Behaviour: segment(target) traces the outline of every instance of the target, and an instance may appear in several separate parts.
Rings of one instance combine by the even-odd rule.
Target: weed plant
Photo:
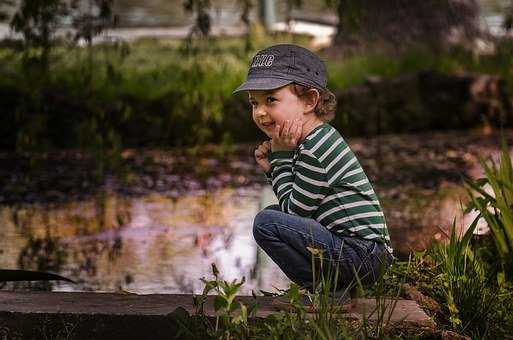
[[[499,301],[497,291],[493,281],[493,276],[485,270],[483,263],[480,258],[475,255],[469,244],[477,224],[475,220],[461,238],[457,237],[455,222],[452,227],[450,237],[446,244],[436,243],[432,249],[431,255],[436,265],[436,275],[434,279],[440,295],[439,299],[443,302],[442,307],[448,317],[451,327],[459,332],[470,335],[475,338],[488,338],[493,318],[493,308]]]
[[[391,326],[390,318],[396,302],[394,298],[390,299],[390,291],[381,276],[374,288],[377,308],[365,314],[362,320],[356,320],[341,312],[341,306],[334,296],[339,271],[328,265],[319,249],[309,248],[312,255],[312,267],[316,286],[313,292],[306,291],[293,282],[286,291],[281,291],[283,297],[290,302],[290,308],[271,314],[264,318],[257,318],[258,299],[253,291],[253,302],[248,307],[235,297],[244,280],[228,282],[220,279],[216,266],[212,264],[213,280],[203,280],[205,286],[202,294],[193,298],[195,312],[192,316],[183,309],[176,310],[173,315],[181,330],[176,336],[194,339],[332,339],[384,339],[393,338],[389,333]],[[213,316],[208,316],[205,307],[210,292],[216,293],[211,301],[214,309]],[[348,289],[357,288],[362,291],[360,280],[356,280]],[[372,322],[366,315],[372,316]],[[309,301],[307,309],[305,300]]]
[[[499,166],[492,159],[490,167],[483,158],[479,160],[485,173],[485,177],[474,181],[467,179],[466,181],[468,194],[471,200],[466,210],[468,212],[474,210],[478,212],[475,222],[482,218],[485,220],[490,230],[490,235],[493,240],[495,253],[499,255],[501,269],[499,280],[507,279],[509,282],[513,281],[513,168],[507,144],[503,136]],[[492,193],[487,192],[486,188],[491,188]]]

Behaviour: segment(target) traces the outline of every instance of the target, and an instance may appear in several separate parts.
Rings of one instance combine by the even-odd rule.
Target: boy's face
[[[276,124],[283,126],[284,120],[290,120],[299,119],[303,121],[305,110],[305,106],[303,102],[291,89],[292,85],[288,85],[274,90],[268,90],[248,91],[249,97],[249,101],[252,107],[252,117],[257,126],[272,139],[275,131]]]

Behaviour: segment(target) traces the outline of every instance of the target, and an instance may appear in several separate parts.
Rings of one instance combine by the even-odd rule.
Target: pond
[[[4,289],[39,289],[59,291],[124,291],[136,293],[200,293],[203,288],[202,277],[212,278],[211,264],[215,262],[225,280],[247,278],[241,293],[287,287],[289,282],[274,263],[258,249],[252,235],[252,225],[255,214],[275,198],[251,157],[254,145],[243,145],[223,153],[210,150],[189,154],[168,150],[127,150],[122,154],[127,168],[124,181],[109,176],[98,188],[92,185],[87,157],[77,152],[27,157],[0,154],[0,174],[4,180],[0,194],[0,225],[4,234],[0,241],[0,268],[46,270],[58,273],[78,281],[77,285],[61,283],[39,283],[6,285]],[[348,141],[371,180],[383,206],[396,255],[406,259],[410,250],[422,250],[434,240],[442,240],[456,216],[460,230],[469,224],[473,216],[461,217],[460,202],[466,201],[460,174],[465,173],[475,178],[481,176],[476,156],[498,155],[498,134],[485,135],[480,133],[452,131],[411,135],[393,135],[370,138],[352,138]],[[31,159],[38,166],[32,170],[26,168]],[[513,131],[508,131],[508,139],[513,141]]]
[[[79,281],[79,285],[60,284],[52,285],[53,290],[76,290],[115,291],[120,289],[141,293],[175,293],[200,292],[203,287],[199,278],[211,276],[211,263],[216,263],[224,278],[231,279],[246,277],[248,282],[244,287],[246,292],[256,289],[272,290],[270,284],[281,285],[279,270],[266,261],[258,251],[251,232],[252,220],[259,208],[260,190],[254,188],[236,189],[226,188],[174,198],[156,194],[135,198],[124,198],[114,195],[107,195],[95,200],[46,206],[36,204],[19,207],[3,207],[0,211],[0,223],[3,227],[4,236],[0,241],[3,268],[31,267],[35,264]]]

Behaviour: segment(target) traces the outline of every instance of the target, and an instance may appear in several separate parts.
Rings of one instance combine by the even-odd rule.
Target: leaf
[[[251,305],[250,306],[248,310],[248,315],[253,316],[251,317],[255,317],[258,309],[258,303],[255,303]]]
[[[204,287],[202,295],[206,296],[210,291],[218,286],[218,283],[215,281],[208,281],[203,278],[201,278],[201,282],[202,280],[205,284],[205,287]]]
[[[288,290],[286,295],[289,299],[291,301],[299,301],[300,296],[299,287],[297,284],[293,283],[290,286],[289,290]]]
[[[241,316],[244,323],[248,322],[247,321],[248,315],[248,310],[246,306],[241,302],[239,302],[240,307],[241,311]]]
[[[216,311],[218,311],[222,309],[226,309],[228,306],[228,301],[223,297],[219,295],[214,298],[214,307]]]
[[[167,315],[177,322],[178,326],[178,331],[175,338],[181,338],[184,333],[188,335],[187,338],[194,338],[195,335],[193,331],[194,327],[194,323],[192,323],[190,315],[187,310],[182,307],[178,307],[172,312]]]
[[[466,184],[472,189],[476,191],[483,196],[489,199],[494,200],[494,197],[489,194],[483,189],[473,181],[469,180],[465,180]]]
[[[476,217],[465,233],[461,242],[463,246],[463,247],[467,247],[474,232],[477,226],[478,220]]]
[[[15,281],[48,281],[57,280],[64,281],[77,284],[72,280],[62,276],[56,274],[45,272],[36,271],[18,270],[10,270],[4,269],[0,271],[0,282]]]

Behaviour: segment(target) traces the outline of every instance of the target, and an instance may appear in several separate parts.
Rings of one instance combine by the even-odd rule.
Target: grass
[[[205,285],[202,295],[194,296],[195,313],[191,315],[182,309],[175,312],[174,316],[180,326],[180,332],[178,336],[184,336],[193,339],[348,339],[359,338],[363,339],[388,338],[396,338],[388,333],[391,326],[390,319],[391,313],[395,307],[396,292],[391,292],[381,277],[374,290],[377,308],[369,313],[378,321],[369,321],[365,314],[361,323],[347,318],[346,314],[341,314],[337,301],[329,294],[333,291],[338,275],[338,271],[322,271],[323,261],[322,254],[316,249],[310,249],[312,254],[312,265],[315,273],[316,288],[313,293],[304,291],[297,285],[293,283],[283,295],[290,303],[290,308],[270,315],[260,320],[255,319],[258,308],[258,299],[253,292],[254,302],[247,306],[239,301],[234,301],[238,291],[243,284],[244,280],[228,282],[222,280],[216,266],[212,265],[214,279],[209,281],[202,279]],[[207,295],[212,292],[216,293],[212,304],[215,312],[213,318],[207,317],[204,307],[207,300]],[[309,299],[314,310],[309,313],[300,300]],[[364,291],[358,280],[352,285]],[[321,270],[315,271],[316,263],[321,266]],[[386,298],[392,296],[391,304]]]
[[[365,83],[369,76],[392,77],[408,73],[412,73],[424,70],[432,70],[448,74],[455,74],[468,72],[473,73],[495,74],[503,77],[510,91],[513,90],[512,75],[512,67],[513,41],[503,41],[499,46],[495,54],[489,55],[477,55],[472,52],[456,47],[449,51],[435,54],[431,51],[417,50],[412,50],[398,57],[392,57],[384,54],[374,53],[353,56],[343,60],[327,60],[330,88],[338,90]]]
[[[243,48],[243,38],[214,38],[197,42],[197,52],[193,54],[183,54],[184,41],[173,39],[141,39],[129,44],[113,45],[95,45],[90,52],[83,48],[55,47],[53,54],[52,73],[54,78],[62,80],[63,75],[89,64],[88,59],[93,58],[90,62],[95,67],[94,76],[97,82],[106,82],[104,68],[98,66],[109,64],[116,67],[116,71],[124,76],[124,86],[130,87],[118,89],[133,93],[144,94],[150,99],[173,88],[174,81],[184,81],[175,74],[191,72],[195,67],[205,65],[217,82],[207,83],[206,88],[200,90],[215,90],[221,85],[221,92],[227,95],[246,76],[248,62],[255,52],[262,48],[273,44],[294,42],[308,47],[308,39],[285,34],[272,36],[268,36],[258,33],[252,50],[247,52]],[[425,69],[432,69],[447,73],[454,73],[466,71],[497,74],[510,78],[511,74],[513,43],[505,41],[494,56],[477,56],[471,52],[456,48],[452,51],[441,54],[413,50],[399,57],[393,57],[377,53],[351,56],[343,60],[326,60],[329,77],[329,86],[335,91],[363,83],[369,75],[389,77]],[[12,52],[5,48],[0,50],[0,56],[6,67],[19,71],[22,54],[18,53],[12,58]]]
[[[513,279],[513,209],[513,167],[510,156],[508,147],[503,137],[501,152],[500,163],[498,167],[492,159],[489,166],[484,159],[480,159],[481,165],[485,173],[485,177],[476,181],[468,180],[466,181],[468,193],[472,201],[467,208],[467,211],[476,210],[478,213],[475,220],[476,221],[483,217],[490,229],[492,238],[494,242],[495,249],[500,258],[502,267],[502,273],[508,276],[509,279]],[[487,192],[487,188],[491,189],[492,193]]]
[[[254,28],[252,38],[253,48],[246,52],[243,38],[216,38],[194,41],[191,49],[187,52],[182,41],[170,39],[143,39],[130,43],[94,45],[90,50],[60,45],[54,47],[48,74],[37,69],[38,51],[32,50],[25,53],[4,47],[0,49],[0,106],[8,108],[0,121],[1,125],[10,129],[0,129],[0,147],[10,149],[89,147],[96,142],[96,148],[105,149],[126,146],[193,146],[226,141],[245,142],[256,140],[261,136],[253,129],[246,98],[242,95],[233,97],[232,92],[245,78],[249,61],[256,51],[271,44],[292,42],[307,46],[308,38],[289,35],[268,36]],[[351,56],[341,60],[326,60],[330,89],[337,91],[363,84],[369,76],[392,77],[406,73],[429,69],[446,73],[473,72],[497,74],[503,77],[510,88],[513,43],[504,42],[495,55],[477,57],[471,52],[457,49],[441,54],[434,54],[428,51],[412,51],[397,58],[377,53]],[[333,123],[350,134],[359,134],[360,124],[342,119]],[[406,116],[400,126],[431,126],[427,123],[417,123],[419,119],[429,121],[430,117]],[[196,131],[189,135],[182,131]]]

